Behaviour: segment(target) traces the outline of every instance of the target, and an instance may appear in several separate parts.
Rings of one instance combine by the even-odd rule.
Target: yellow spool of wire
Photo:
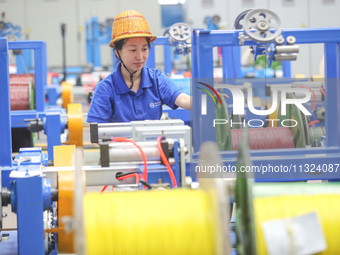
[[[339,240],[340,236],[340,183],[318,183],[296,182],[291,183],[287,182],[280,183],[276,182],[272,183],[254,183],[252,175],[239,171],[237,175],[236,187],[235,191],[236,213],[237,254],[241,255],[256,254],[262,255],[293,254],[339,254],[340,248]],[[242,142],[239,151],[237,166],[251,166],[249,148],[246,137]]]
[[[270,244],[266,238],[269,232],[265,233],[269,229],[264,227],[266,225],[270,227],[283,223],[283,235],[287,235],[289,241],[290,247],[285,247],[294,253],[291,254],[300,254],[299,249],[307,249],[300,243],[304,241],[298,240],[294,230],[301,227],[306,229],[298,231],[308,231],[308,229],[313,229],[317,232],[317,227],[319,224],[321,234],[317,239],[313,241],[312,235],[318,235],[309,230],[310,239],[309,244],[305,245],[309,250],[308,246],[315,246],[314,242],[319,242],[324,238],[324,247],[312,253],[323,254],[337,254],[340,250],[340,245],[338,241],[340,238],[340,207],[340,186],[326,183],[320,184],[312,184],[302,183],[296,184],[284,183],[282,184],[271,184],[266,188],[266,184],[261,184],[262,187],[253,186],[253,192],[255,195],[253,201],[256,244],[257,254],[265,255],[270,253]],[[270,190],[276,194],[272,196],[264,195],[256,196],[256,189],[267,190],[265,194],[270,194]],[[310,218],[310,214],[316,215],[311,222]],[[310,224],[303,223],[307,219]],[[275,229],[277,235],[280,230]]]
[[[173,190],[102,193],[104,194],[88,193],[84,195],[84,223],[86,243],[86,251],[87,255],[96,254],[125,254],[172,254],[206,254],[222,254],[216,243],[218,230],[220,225],[219,220],[216,195],[212,196],[207,192],[200,190],[191,190],[177,189]]]

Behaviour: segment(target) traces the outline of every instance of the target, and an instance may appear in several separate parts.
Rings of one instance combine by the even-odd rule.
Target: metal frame
[[[278,165],[288,160],[289,164],[298,165],[307,163],[318,162],[318,164],[327,164],[340,163],[340,118],[338,110],[340,105],[340,28],[313,28],[311,29],[282,29],[282,37],[293,36],[296,38],[296,44],[323,43],[325,52],[325,82],[327,94],[326,107],[326,129],[327,137],[326,139],[327,147],[320,149],[302,149],[280,150],[251,151],[253,165],[270,164]],[[238,38],[239,34],[243,30],[229,31],[218,30],[214,31],[202,30],[194,30],[192,41],[193,50],[192,59],[193,88],[197,81],[205,82],[211,85],[214,84],[213,75],[213,47],[231,47],[240,46]],[[193,102],[192,116],[193,130],[193,145],[195,154],[193,157],[193,165],[197,164],[198,153],[201,143],[208,141],[216,141],[216,132],[212,125],[207,125],[202,128],[203,123],[213,123],[214,114],[201,115],[201,90],[192,88]],[[230,164],[235,164],[237,157],[237,151],[221,152],[224,162]],[[207,112],[215,113],[215,109],[212,101],[207,100]],[[339,174],[334,173],[327,176],[315,176],[313,177],[318,179],[333,177],[339,177]],[[258,45],[258,43],[252,41],[245,41],[244,46]],[[310,174],[306,176],[298,176],[298,178],[304,178],[309,179],[313,176]],[[232,64],[229,59],[226,65],[229,66]],[[223,54],[224,62],[228,54]],[[233,77],[231,74],[225,77]]]
[[[93,64],[93,67],[101,67],[101,60],[100,47],[103,43],[104,44],[108,45],[110,41],[111,29],[111,27],[106,27],[107,35],[106,37],[101,34],[100,32],[99,26],[98,17],[92,17],[90,21],[86,21],[86,52],[87,62]]]
[[[151,44],[152,47],[149,50],[149,57],[148,57],[146,65],[151,68],[155,68],[156,66],[155,53],[155,46],[160,45],[162,45],[164,50],[164,73],[169,76],[171,75],[172,65],[172,54],[171,47],[169,41],[169,37],[164,36],[160,36],[153,42]]]
[[[34,55],[35,77],[35,89],[36,111],[44,111],[44,104],[45,100],[44,93],[45,86],[47,85],[47,66],[46,43],[42,41],[17,41],[15,42],[8,42],[8,50],[15,50],[20,49],[24,50],[26,49],[30,49],[34,51]]]
[[[171,46],[169,41],[169,37],[165,36],[159,36],[155,41],[151,43],[151,47],[149,50],[149,56],[147,60],[146,66],[150,68],[155,68],[156,66],[155,51],[155,46],[163,46],[164,62],[164,73],[169,77],[171,76],[172,66],[172,47],[174,46]],[[186,122],[185,123],[186,125],[190,125],[190,111],[183,109],[178,109],[175,111],[167,107],[163,107],[163,112],[168,114],[169,117],[173,119],[181,119]]]
[[[9,69],[8,69],[9,64],[8,53],[7,55],[8,49],[8,43],[6,38],[0,38],[0,67],[8,67],[6,68],[0,68],[0,87],[1,91],[0,96],[0,131],[1,135],[0,136],[0,167],[3,168],[1,172],[5,169],[12,169],[12,146],[11,129],[10,106],[10,101],[9,78]]]
[[[51,119],[52,115],[49,112],[59,115],[59,119],[61,119],[60,115],[65,113],[65,109],[58,107],[53,108],[49,111],[45,111],[45,97],[44,93],[47,82],[47,68],[46,43],[41,41],[27,41],[7,42],[7,38],[0,38],[0,42],[1,66],[8,68],[0,68],[0,74],[2,78],[0,80],[0,88],[2,88],[2,92],[0,96],[1,102],[0,115],[3,120],[1,123],[8,123],[9,128],[5,125],[0,125],[0,131],[4,134],[1,139],[3,139],[0,148],[4,150],[0,158],[0,166],[7,166],[11,169],[12,163],[11,153],[12,151],[11,128],[26,127],[28,123],[24,120],[31,119],[42,118]],[[8,50],[12,50],[15,49],[30,49],[34,50],[35,74],[35,90],[36,110],[10,111],[10,104],[8,105],[10,98],[9,89]],[[57,145],[61,145],[60,135],[63,131],[62,124],[64,124],[61,120],[58,126],[55,120],[46,122],[45,131],[46,135],[48,132],[48,156],[49,160],[53,160],[53,146]],[[1,182],[6,183],[7,178],[5,177]]]

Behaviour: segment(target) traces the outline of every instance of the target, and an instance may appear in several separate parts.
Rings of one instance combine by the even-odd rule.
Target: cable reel
[[[281,101],[274,115],[269,116],[269,118],[276,121],[271,122],[270,127],[256,128],[248,128],[250,149],[266,149],[289,148],[304,148],[307,146],[311,146],[315,147],[320,145],[321,138],[326,135],[324,128],[314,128],[308,127],[308,123],[307,119],[298,108],[297,106],[290,104],[286,105],[286,115],[281,115]],[[225,124],[219,123],[216,127],[217,144],[221,151],[233,150],[237,150],[242,137],[242,127],[238,127],[234,128],[235,125],[231,125],[231,121],[237,123],[246,123],[245,121],[241,121],[243,116],[229,116],[225,101],[226,100],[222,100],[222,106],[218,103],[215,108],[216,119],[225,120]],[[292,93],[287,93],[287,99],[294,99],[295,95]]]
[[[191,52],[191,36],[192,30],[190,26],[184,23],[174,23],[169,29],[164,32],[169,35],[169,41],[170,45],[174,45],[176,46],[175,50],[175,54],[185,54]]]
[[[339,185],[332,185],[328,183],[317,183],[309,184],[305,182],[295,182],[255,183],[252,176],[245,176],[246,174],[238,170],[235,192],[235,201],[237,205],[236,216],[236,227],[237,243],[236,245],[237,253],[242,255],[249,254],[277,254],[269,252],[272,251],[273,243],[277,244],[278,239],[275,238],[270,240],[266,238],[270,232],[271,223],[275,223],[278,226],[279,221],[284,221],[284,228],[280,229],[280,233],[279,237],[282,241],[284,235],[289,236],[289,242],[281,244],[280,249],[295,250],[300,249],[309,245],[305,242],[298,242],[296,236],[297,232],[296,229],[303,224],[308,225],[305,221],[299,221],[309,218],[309,221],[314,227],[316,223],[320,232],[325,239],[326,247],[317,251],[313,250],[312,254],[332,254],[339,249],[338,242],[334,241],[338,238],[337,233],[333,230],[338,226],[339,222],[337,216],[332,218],[330,214],[334,215],[339,208],[336,206],[340,200],[340,189]],[[237,166],[246,166],[251,167],[249,150],[245,154],[244,149],[240,151]],[[299,228],[299,234],[303,237],[302,230],[308,231],[305,227]],[[317,219],[313,217],[311,222],[310,216],[317,216]],[[278,230],[273,228],[276,234]]]

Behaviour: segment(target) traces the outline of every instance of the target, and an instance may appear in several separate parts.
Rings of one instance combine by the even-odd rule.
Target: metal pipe
[[[62,52],[63,68],[63,77],[62,81],[66,81],[66,46],[65,39],[66,25],[67,24],[63,23],[61,25],[62,42]]]
[[[299,45],[279,45],[281,46],[276,46],[275,49],[276,49],[276,53],[298,53],[299,51]]]
[[[297,55],[296,53],[290,54],[280,53],[282,54],[275,54],[274,56],[274,60],[277,61],[288,61],[295,60],[297,59]]]
[[[85,175],[86,183],[86,187],[95,186],[114,185],[121,184],[121,181],[117,180],[116,175],[119,173],[124,173],[133,172],[140,173],[140,166],[144,163],[139,161],[140,162],[132,162],[112,163],[109,167],[93,166],[83,166],[82,169]],[[58,185],[57,181],[58,177],[58,172],[67,171],[75,171],[75,167],[47,167],[42,169],[43,173],[47,176],[45,177],[51,180],[52,201],[53,199],[53,202],[56,196],[55,192]],[[129,179],[124,180],[125,185],[129,183],[133,184],[133,177],[131,180]],[[148,164],[160,164],[160,161],[148,161]],[[148,171],[158,170],[153,168]]]
[[[124,162],[143,161],[141,153],[138,148],[133,145],[129,143],[124,144],[120,143],[119,144],[115,143],[111,143],[109,147],[109,158],[110,162]],[[148,161],[151,160],[160,160],[160,155],[157,147],[157,143],[155,142],[139,142],[138,144],[142,149]]]

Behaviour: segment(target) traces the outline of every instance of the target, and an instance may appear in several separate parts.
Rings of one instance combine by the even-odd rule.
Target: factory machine
[[[48,156],[48,161],[53,162],[53,146],[57,145],[61,145],[61,134],[66,134],[67,142],[74,143],[75,137],[75,133],[69,132],[68,127],[72,127],[77,126],[79,121],[74,119],[79,119],[83,122],[82,108],[80,104],[71,105],[73,96],[72,93],[72,85],[66,82],[55,86],[51,85],[47,86],[47,70],[46,43],[39,41],[24,41],[8,42],[8,48],[6,45],[5,39],[1,38],[2,41],[1,52],[8,57],[8,50],[28,49],[33,50],[34,54],[35,70],[34,74],[29,74],[9,75],[9,86],[3,78],[1,81],[1,87],[5,87],[10,86],[10,102],[11,126],[14,138],[17,141],[12,149],[18,151],[20,147],[28,147],[32,146],[33,142],[23,143],[28,135],[30,141],[31,139],[31,132],[38,132],[43,130],[47,136]],[[61,96],[63,102],[62,107],[56,105],[57,98]],[[49,100],[49,106],[45,105],[45,91]],[[6,108],[1,108],[1,113],[7,115]],[[24,137],[20,134],[28,134]],[[8,75],[8,70],[4,69]],[[3,65],[8,66],[8,63]],[[78,133],[76,129],[77,137]]]
[[[99,145],[99,164],[95,166],[86,166],[87,153],[78,146],[54,146],[54,167],[43,167],[43,158],[40,148],[23,148],[13,162],[10,145],[10,114],[1,114],[0,121],[6,124],[0,140],[2,145],[0,161],[1,171],[10,170],[12,181],[10,187],[1,189],[2,206],[10,205],[17,216],[18,227],[17,244],[19,254],[56,254],[61,253],[92,254],[229,254],[236,251],[230,245],[229,209],[230,199],[236,199],[236,227],[237,242],[236,249],[238,254],[275,254],[278,243],[285,241],[282,247],[296,249],[302,253],[331,252],[339,250],[336,235],[331,226],[340,224],[337,216],[332,217],[333,210],[322,210],[339,203],[339,189],[337,184],[290,186],[270,187],[252,183],[253,177],[242,174],[241,168],[259,167],[265,165],[277,166],[291,164],[297,171],[284,174],[287,180],[322,179],[335,179],[338,175],[340,148],[340,132],[333,123],[339,123],[339,72],[340,68],[339,53],[340,29],[310,29],[282,30],[281,37],[294,36],[297,43],[325,43],[326,70],[325,89],[326,94],[325,109],[325,143],[323,147],[310,148],[306,145],[299,148],[249,150],[250,128],[243,128],[243,138],[237,145],[238,150],[228,151],[216,145],[216,141],[231,135],[227,108],[217,112],[226,102],[213,79],[212,46],[228,47],[243,44],[268,49],[274,41],[256,41],[247,34],[261,28],[260,38],[271,38],[271,28],[263,28],[271,14],[261,9],[261,18],[244,37],[240,36],[243,31],[215,31],[195,30],[193,34],[193,84],[199,83],[205,90],[193,88],[193,137],[191,150],[190,131],[181,121],[159,122],[133,122],[125,124],[91,124],[91,140]],[[289,121],[299,123],[298,136],[290,129],[294,147],[301,142],[304,130],[295,108],[281,107],[278,116],[290,114]],[[8,73],[0,70],[1,77],[5,77],[5,91],[0,96],[0,107],[9,110]],[[212,125],[216,119],[222,119],[225,129],[222,137],[217,136],[219,131]],[[213,169],[236,168],[228,175],[196,170]],[[309,88],[286,93],[287,99],[293,99],[297,92],[308,94]],[[297,232],[305,222],[314,229],[304,234]],[[207,88],[215,92],[215,101],[204,99]],[[279,229],[285,238],[269,239],[274,236],[270,231]],[[276,174],[265,176],[266,181],[285,178]],[[320,165],[321,171],[304,170],[313,164]],[[101,192],[90,192],[90,186],[104,186]],[[305,240],[295,239],[312,233],[316,233],[312,239]],[[244,20],[250,20],[259,12],[249,12]],[[6,65],[6,54],[1,54],[1,65]],[[289,222],[267,222],[285,217]],[[114,192],[105,191],[106,186],[114,185]],[[189,164],[193,179],[186,178]],[[282,199],[289,189],[292,196]],[[242,108],[233,113],[239,116]],[[293,203],[295,209],[286,210]],[[0,40],[1,45],[6,44],[5,40]],[[191,156],[192,160],[188,162],[186,158]],[[235,185],[235,171],[238,175]],[[255,174],[256,181],[261,179]]]
[[[161,46],[163,47],[163,56],[164,68],[163,72],[169,77],[171,77],[174,83],[183,90],[185,94],[191,95],[191,82],[190,78],[182,76],[173,77],[172,73],[174,62],[175,57],[189,57],[190,55],[192,46],[191,41],[192,31],[191,27],[184,23],[175,23],[164,31],[164,36],[160,36],[151,44],[152,46],[149,50],[149,56],[146,65],[151,68],[156,68],[156,63],[155,48]],[[167,106],[163,106],[163,119],[180,119],[184,121],[186,125],[190,125],[190,111],[181,108],[174,111]],[[185,60],[182,58],[180,62],[183,67],[185,64]]]
[[[13,160],[11,149],[11,124],[9,82],[8,70],[2,69],[0,74],[4,79],[4,90],[1,96],[1,107],[6,114],[1,114],[2,131],[1,164],[1,176],[5,177],[8,172],[10,176],[2,180],[1,197],[3,206],[11,205],[12,210],[17,216],[17,231],[1,233],[4,238],[1,243],[1,250],[5,252],[17,235],[17,250],[19,254],[44,254],[73,253],[75,249],[76,239],[74,232],[74,223],[73,218],[75,214],[73,207],[74,190],[83,190],[87,187],[98,186],[102,187],[102,193],[108,185],[113,187],[117,190],[136,190],[151,189],[164,190],[181,186],[187,186],[186,165],[189,161],[191,129],[184,125],[183,121],[170,121],[130,123],[131,129],[125,126],[117,127],[110,127],[97,124],[95,129],[91,127],[91,132],[97,131],[97,141],[99,149],[95,153],[97,165],[79,165],[78,159],[88,157],[87,151],[82,151],[81,144],[72,145],[54,146],[53,151],[53,167],[48,166],[46,157],[40,148],[22,148]],[[68,129],[75,129],[82,125],[82,113],[81,119],[77,118],[79,111],[72,112],[70,103],[68,110]],[[8,54],[2,54],[1,65],[8,66]],[[7,39],[1,39],[1,49],[8,49]],[[82,139],[82,129],[77,129],[77,139]],[[81,189],[75,187],[77,181],[83,182]],[[75,176],[75,169],[80,167],[80,176]],[[37,119],[35,129],[43,126]],[[175,202],[180,198],[176,197],[170,198]],[[60,128],[58,121],[53,124]],[[32,129],[35,120],[30,123]],[[152,204],[147,203],[149,209]],[[77,121],[71,122],[74,117]],[[12,240],[8,243],[5,239]],[[127,138],[131,136],[134,140]]]
[[[232,150],[240,137],[241,131],[232,129],[249,128],[251,143],[267,144],[267,147],[259,146],[253,146],[251,153],[253,165],[258,166],[271,164],[278,166],[287,164],[297,166],[314,163],[318,166],[333,164],[338,164],[339,152],[339,135],[338,124],[339,80],[339,57],[336,53],[339,49],[339,29],[335,28],[311,29],[281,29],[279,19],[277,15],[268,10],[259,9],[248,11],[244,18],[243,29],[234,31],[194,30],[192,41],[193,76],[192,83],[193,107],[192,111],[193,141],[193,161],[199,157],[199,148],[204,142],[213,141],[225,143],[224,147],[220,145],[223,160],[226,165],[234,166],[237,152]],[[237,79],[232,71],[227,75],[232,66],[226,70],[226,75],[224,81],[218,82],[213,79],[213,47],[223,47],[226,53],[229,48],[244,46],[251,47],[254,53],[254,57],[264,54],[269,64],[274,60],[287,60],[292,61],[297,59],[298,44],[323,43],[325,59],[325,79],[318,82],[280,79],[273,81],[265,80]],[[315,175],[310,173],[297,171],[289,174],[283,173],[278,179],[285,180],[328,179],[332,178],[337,179],[338,173],[325,171],[321,174],[318,168],[319,174]],[[257,89],[262,89],[263,93],[271,97],[268,105],[263,97],[257,106],[254,101],[253,92]],[[318,130],[309,128],[316,122],[323,123]],[[268,181],[278,175],[274,173],[267,173]],[[291,144],[288,148],[281,145],[289,140]],[[215,102],[209,96],[204,89],[214,95]],[[227,54],[223,57],[223,62],[230,61]],[[316,140],[319,147],[311,148]],[[262,173],[255,176],[261,179],[267,179],[260,177]],[[301,103],[298,108],[297,102]]]
[[[18,74],[23,74],[29,72],[33,69],[32,52],[31,50],[26,49],[24,50],[20,49],[16,49],[16,50],[12,52],[15,57],[16,61],[16,66],[10,69],[14,72]],[[5,14],[3,11],[2,16],[2,21],[0,21],[0,37],[5,37],[10,41],[20,41],[21,39],[21,27],[19,26],[13,25],[13,23],[5,21]]]

